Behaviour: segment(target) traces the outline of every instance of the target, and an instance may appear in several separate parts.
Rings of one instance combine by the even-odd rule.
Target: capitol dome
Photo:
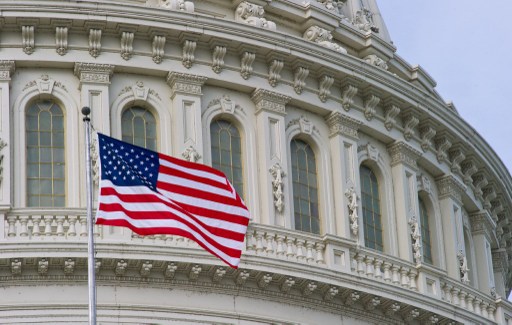
[[[219,168],[227,175],[252,213],[239,268],[234,270],[187,238],[167,235],[139,236],[127,228],[96,225],[94,229],[98,324],[277,324],[281,325],[380,324],[512,324],[512,304],[506,300],[512,288],[512,177],[494,151],[435,90],[436,83],[426,71],[398,56],[375,0],[82,0],[9,0],[1,2],[0,29],[0,324],[87,324],[88,316],[85,132],[81,107],[90,107],[93,130],[152,150]],[[92,146],[93,181],[97,197],[98,171],[97,150]]]

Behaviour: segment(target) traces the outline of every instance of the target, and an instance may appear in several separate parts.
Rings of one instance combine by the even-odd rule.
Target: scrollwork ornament
[[[359,232],[359,222],[358,224],[359,218],[357,213],[358,207],[358,197],[354,187],[350,187],[345,193],[346,198],[347,197],[348,201],[347,206],[348,206],[350,222],[350,227],[353,235],[357,237]]]
[[[4,140],[0,138],[0,185],[1,184],[3,180],[3,166],[4,154],[2,153],[1,152],[7,145],[7,144]]]
[[[271,174],[272,178],[272,182],[274,201],[274,205],[278,213],[282,213],[284,209],[284,194],[283,189],[284,185],[283,178],[286,175],[279,163],[275,163],[269,170]]]

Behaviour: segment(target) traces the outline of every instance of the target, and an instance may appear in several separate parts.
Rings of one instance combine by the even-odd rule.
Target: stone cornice
[[[251,100],[256,104],[257,112],[256,110],[257,115],[262,110],[280,114],[281,115],[286,115],[286,109],[285,105],[292,99],[288,96],[284,95],[274,92],[259,88],[253,92],[251,96]]]
[[[12,74],[14,73],[15,69],[15,61],[9,60],[1,60],[0,63],[0,80],[7,81],[9,81]]]
[[[356,119],[350,117],[339,112],[332,112],[326,117],[326,121],[329,128],[329,136],[333,137],[337,135],[342,135],[358,140],[358,131],[363,122]]]
[[[471,231],[473,235],[484,234],[488,240],[492,240],[495,236],[494,234],[496,229],[496,225],[493,221],[490,215],[487,211],[481,211],[470,215]]]
[[[88,63],[76,62],[74,68],[74,74],[79,78],[81,83],[110,84],[110,78],[114,71],[115,65],[105,64]]]
[[[195,95],[202,95],[202,86],[208,78],[198,75],[190,74],[175,72],[169,72],[166,79],[168,85],[170,86],[172,95],[171,96],[172,99],[176,94]]]
[[[439,191],[439,198],[442,199],[447,198],[451,198],[455,200],[460,204],[462,201],[462,194],[467,188],[451,175],[446,175],[436,179],[436,183]]]
[[[412,168],[416,170],[417,168],[417,161],[419,157],[421,157],[422,153],[404,142],[399,141],[392,144],[388,146],[388,151],[391,157],[391,167],[401,163],[407,165]]]

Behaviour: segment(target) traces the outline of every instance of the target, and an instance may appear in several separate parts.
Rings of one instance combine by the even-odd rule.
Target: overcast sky
[[[445,101],[453,101],[459,113],[493,148],[510,171],[512,170],[512,44],[511,27],[512,0],[437,0],[421,1],[399,0],[377,0],[383,18],[399,55],[412,65],[419,64],[437,81],[437,90]]]
[[[397,0],[377,0],[380,10],[399,55],[412,65],[419,64],[437,81],[437,90],[446,101],[453,101],[459,113],[494,149],[508,169],[512,172],[512,44],[511,27],[512,0],[441,0],[419,1]]]

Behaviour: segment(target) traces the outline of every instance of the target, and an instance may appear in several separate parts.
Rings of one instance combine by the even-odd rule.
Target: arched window
[[[374,173],[371,169],[365,166],[361,166],[360,169],[361,187],[362,201],[362,207],[364,231],[365,246],[376,250],[383,251],[382,222],[380,207],[379,187],[376,175]]]
[[[240,133],[236,127],[231,122],[224,120],[216,120],[211,123],[210,131],[211,141],[211,147],[212,167],[225,173],[237,192],[242,198],[244,197],[243,174],[242,154]]]
[[[27,206],[32,207],[62,207],[66,205],[65,188],[65,144],[64,115],[62,110],[54,101],[48,100],[36,101],[26,110],[26,146],[27,158],[26,162],[27,166]]]
[[[429,222],[429,217],[427,208],[423,199],[419,198],[418,202],[419,202],[420,225],[421,229],[421,236],[423,251],[423,259],[425,263],[433,264],[432,252],[431,233]]]
[[[292,170],[293,192],[295,227],[298,230],[319,234],[320,228],[318,194],[317,172],[315,155],[310,145],[303,141],[295,139],[291,141],[291,160]]]
[[[123,111],[121,120],[122,136],[123,141],[152,150],[157,150],[156,127],[156,121],[154,116],[148,109],[138,106],[134,106]]]

